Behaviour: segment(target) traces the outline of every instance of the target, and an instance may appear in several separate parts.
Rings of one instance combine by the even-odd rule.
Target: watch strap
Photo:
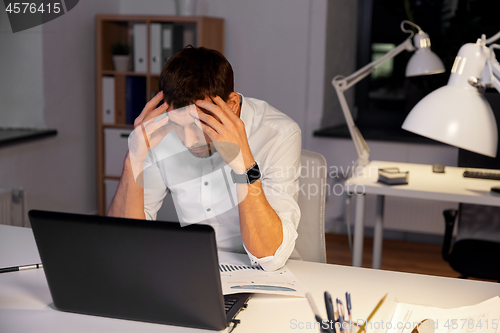
[[[233,183],[240,184],[252,184],[257,181],[260,177],[261,176],[259,167],[258,166],[257,162],[256,162],[243,174],[236,174],[233,169],[232,171],[231,169],[231,175],[233,182]]]

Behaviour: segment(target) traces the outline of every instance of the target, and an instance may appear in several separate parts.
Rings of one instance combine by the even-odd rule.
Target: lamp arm
[[[500,65],[496,59],[493,49],[500,49],[500,45],[494,44],[489,46],[490,52],[490,57],[487,59],[485,69],[482,74],[481,81],[483,81],[484,85],[488,87],[494,87],[500,93]]]
[[[347,90],[364,78],[370,74],[377,68],[381,66],[384,62],[396,56],[404,51],[412,51],[416,49],[412,44],[413,31],[410,36],[403,42],[396,47],[377,59],[366,65],[352,74],[347,77],[343,78],[336,77],[332,80],[332,84],[335,85],[334,81],[338,82],[343,91]]]
[[[500,92],[500,66],[498,62],[496,60],[495,62],[491,61],[489,63],[491,67],[492,73],[491,78],[491,82],[497,91]]]
[[[361,133],[355,124],[347,102],[344,93],[344,91],[335,80],[333,85],[337,93],[343,114],[347,124],[350,135],[354,143],[355,147],[358,157],[355,163],[354,167],[367,165],[369,161],[370,150],[366,142]]]
[[[500,38],[500,31],[498,32],[493,36],[487,39],[486,38],[483,34],[482,38],[486,45],[490,44],[494,42]]]
[[[412,51],[415,49],[412,43],[413,31],[410,36],[404,42],[399,45],[379,58],[368,64],[347,77],[337,76],[332,79],[332,84],[336,91],[341,107],[345,119],[352,139],[354,143],[358,157],[358,158],[354,165],[353,172],[357,166],[363,166],[368,165],[370,150],[366,142],[361,133],[355,124],[347,102],[345,97],[344,92],[371,73],[386,61],[394,57],[405,50]]]

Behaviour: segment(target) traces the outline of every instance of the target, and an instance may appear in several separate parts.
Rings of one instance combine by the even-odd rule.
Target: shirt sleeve
[[[273,256],[269,256],[261,258],[257,258],[245,249],[253,265],[258,264],[267,271],[273,271],[283,267],[295,248],[295,241],[298,235],[297,230],[301,215],[298,201],[301,149],[301,133],[298,125],[289,135],[285,135],[282,139],[270,153],[268,161],[261,172],[261,182],[266,198],[279,217],[282,223],[283,237],[282,243]]]
[[[144,212],[147,220],[156,220],[157,213],[161,207],[168,190],[162,177],[157,164],[153,162],[154,158],[154,154],[150,152],[145,160],[143,173],[144,179]]]

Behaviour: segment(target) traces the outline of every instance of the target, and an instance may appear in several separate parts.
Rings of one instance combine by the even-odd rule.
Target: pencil
[[[366,326],[366,323],[370,321],[377,311],[379,309],[386,298],[387,297],[387,293],[378,303],[371,313],[370,314],[365,322],[360,327],[358,331],[358,333],[360,333],[364,331]]]

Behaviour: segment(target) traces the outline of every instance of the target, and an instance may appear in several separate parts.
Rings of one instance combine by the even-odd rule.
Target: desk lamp
[[[379,58],[368,64],[347,77],[339,75],[333,78],[332,83],[337,93],[344,116],[346,120],[349,131],[355,145],[358,156],[352,170],[356,170],[357,166],[366,166],[369,162],[369,156],[370,150],[366,142],[355,124],[344,95],[345,91],[370,74],[377,68],[381,66],[384,62],[394,57],[404,51],[416,51],[412,56],[409,61],[406,68],[406,76],[413,76],[435,74],[445,72],[444,65],[437,55],[430,50],[430,40],[428,34],[422,31],[420,27],[409,21],[403,20],[400,27],[402,31],[411,34],[406,40],[396,47]],[[412,30],[405,29],[405,23],[418,29],[416,36]]]
[[[489,104],[483,95],[485,88],[490,87],[500,92],[500,66],[495,56],[494,50],[500,46],[495,44],[487,46],[500,38],[500,31],[494,36],[488,40],[484,35],[474,43],[469,43],[462,46],[455,59],[447,85],[436,90],[425,97],[413,108],[403,123],[402,128],[411,132],[461,148],[492,157],[496,157],[498,136],[495,117]]]

